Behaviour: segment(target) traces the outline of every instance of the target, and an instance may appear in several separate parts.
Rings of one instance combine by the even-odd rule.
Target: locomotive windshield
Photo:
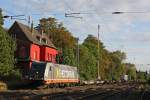
[[[32,64],[30,72],[30,78],[34,79],[41,80],[43,79],[46,65],[46,63],[35,63],[37,62],[33,63]]]
[[[31,67],[31,70],[37,70],[44,71],[46,66],[46,63],[33,63]]]

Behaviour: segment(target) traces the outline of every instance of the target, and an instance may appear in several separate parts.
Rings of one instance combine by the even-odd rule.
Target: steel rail
[[[111,92],[111,90],[107,90],[107,91],[96,92],[95,90],[96,93],[88,94],[75,98],[75,100],[78,100],[87,99],[91,97],[97,96],[101,96],[107,94]]]
[[[145,88],[142,92],[142,93],[139,100],[143,100],[144,96],[146,92],[146,90]]]

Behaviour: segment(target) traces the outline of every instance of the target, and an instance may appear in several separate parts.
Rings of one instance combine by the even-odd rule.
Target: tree
[[[2,9],[0,7],[0,25],[3,25],[3,18],[2,13]]]
[[[110,54],[111,64],[110,68],[111,72],[110,70],[111,74],[111,79],[114,80],[120,80],[120,78],[123,74],[124,75],[125,72],[123,63],[122,63],[124,59],[125,61],[126,55],[124,52],[118,51],[113,51],[115,52],[110,52],[109,56]]]
[[[122,61],[126,59],[126,54],[125,53],[118,50],[116,51],[115,51],[111,53],[113,58],[114,58],[115,61],[122,63]]]
[[[129,63],[125,63],[126,73],[129,77],[129,80],[135,80],[136,78],[136,68],[134,64]]]
[[[63,51],[63,54],[64,64],[74,66],[76,66],[76,59],[73,49],[67,48],[66,47]]]
[[[43,33],[46,34],[52,42],[58,49],[62,51],[62,54],[58,56],[64,57],[63,59],[62,57],[63,61],[62,63],[64,64],[73,65],[71,66],[76,66],[76,49],[77,39],[72,36],[71,32],[70,32],[64,27],[62,23],[58,23],[56,19],[54,18],[48,17],[50,18],[43,18],[40,20],[40,24],[36,27],[34,28],[41,32],[41,31],[45,32]]]
[[[45,19],[47,18],[43,18],[40,20],[40,24],[36,27],[34,28],[38,30],[38,31],[42,31],[47,35],[57,48],[62,48],[60,49],[67,48],[75,48],[76,42],[76,38],[73,37],[71,33],[72,32],[70,32],[64,27],[62,23],[58,23],[56,19],[54,18],[48,17],[50,18]]]
[[[85,46],[84,45],[80,45],[80,55],[79,53],[80,57],[80,67],[79,65],[80,78],[84,80],[91,80],[96,79],[97,75],[97,68],[96,63],[97,61],[95,57],[92,53],[90,53],[89,49]]]
[[[4,30],[2,26],[3,24],[2,14],[1,13],[3,12],[0,12],[0,78],[4,78],[4,77],[8,76],[13,73],[14,69],[14,64],[15,62],[14,57],[15,45],[14,40],[13,42],[11,38],[5,30]]]
[[[123,62],[126,58],[126,54],[125,53],[118,50],[113,52],[111,52],[106,49],[105,48],[102,42],[98,40],[95,36],[91,35],[88,35],[88,36],[80,46],[80,51],[79,58],[80,56],[79,66],[80,64],[79,68],[80,78],[85,80],[96,79],[98,71],[97,70],[99,66],[99,68],[99,72],[102,80],[110,80],[114,79],[116,80],[120,80],[121,75],[124,75],[126,70],[125,66],[123,63]],[[72,36],[71,32],[68,31],[67,28],[64,27],[62,23],[58,23],[58,21],[54,18],[50,18],[43,18],[40,20],[40,24],[36,27],[37,30],[42,31],[49,37],[56,47],[62,51],[62,55],[60,55],[60,58],[64,58],[60,61],[64,61],[61,63],[69,65],[76,66],[77,61],[76,56],[77,40],[76,38]],[[100,63],[99,65],[97,68],[98,60]],[[99,43],[99,50],[98,47],[98,41]],[[56,60],[59,61],[61,60]],[[99,55],[98,53],[99,51]]]

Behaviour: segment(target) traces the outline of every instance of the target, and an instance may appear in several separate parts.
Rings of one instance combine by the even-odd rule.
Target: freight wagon
[[[27,78],[30,80],[36,80],[34,81],[38,80],[42,81],[46,84],[56,83],[60,84],[58,83],[77,83],[79,82],[79,78],[77,68],[75,67],[70,66],[66,65],[58,64],[43,62],[33,62],[31,66],[31,68],[28,74]]]

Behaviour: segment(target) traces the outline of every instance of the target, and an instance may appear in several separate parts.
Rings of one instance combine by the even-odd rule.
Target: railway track
[[[117,94],[121,92],[113,90],[107,90],[95,89],[97,90],[90,88],[92,89],[89,89],[85,91],[79,91],[67,93],[68,92],[64,93],[52,94],[38,95],[37,95],[33,97],[34,99],[38,98],[42,98],[56,100],[105,100],[107,98]]]
[[[115,84],[115,87],[113,86],[108,87],[107,85],[105,86],[86,86],[88,87],[84,86],[72,87],[63,88],[62,90],[58,88],[53,88],[41,90],[34,90],[16,91],[0,92],[0,99],[3,100],[3,99],[8,100],[12,99],[15,100],[33,100],[31,99],[40,100],[150,100],[146,98],[149,97],[150,99],[150,90],[146,89],[145,89],[138,91],[137,87],[138,87],[137,85],[127,86],[116,86]],[[106,87],[108,88],[103,88]]]
[[[149,93],[150,89],[149,87],[145,87],[141,92],[141,96],[140,96],[139,100],[149,100],[150,96],[150,91]]]
[[[92,100],[90,99],[94,100],[98,99],[101,100],[105,100],[107,98],[117,94],[121,92],[115,91],[116,92],[112,91],[114,92],[110,91],[102,91],[104,92],[99,92],[95,93],[85,96],[80,97],[75,100]]]
[[[116,89],[118,90],[113,89],[107,90],[99,90],[101,89],[93,90],[92,89],[90,90],[82,92],[84,93],[80,92],[71,94],[63,95],[63,97],[59,98],[60,97],[54,98],[52,99],[57,100],[114,100],[115,97],[115,100],[139,100],[139,99],[121,98],[123,92],[126,93],[130,91],[136,90],[135,89],[135,87],[133,86],[125,90],[120,90]],[[118,97],[119,96],[121,97]]]

